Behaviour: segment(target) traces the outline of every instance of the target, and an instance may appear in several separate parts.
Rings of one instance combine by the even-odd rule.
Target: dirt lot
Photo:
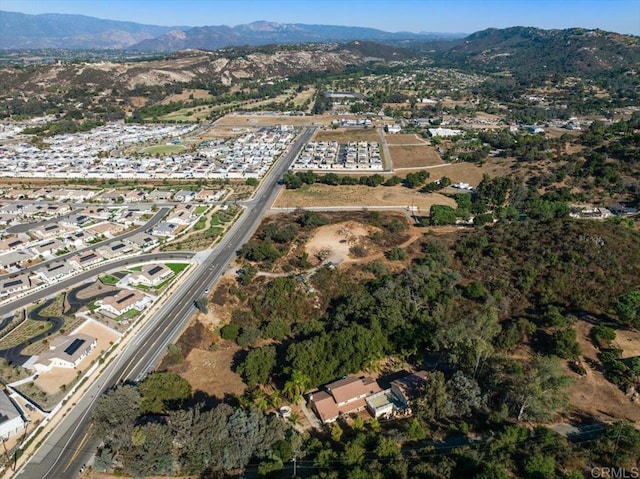
[[[194,391],[200,390],[218,398],[222,398],[227,394],[243,395],[246,387],[240,376],[231,370],[234,355],[242,348],[230,341],[222,341],[215,352],[196,348],[191,351],[185,360],[183,366],[174,370],[191,384]]]
[[[589,333],[593,325],[579,320],[576,326],[578,333],[578,340],[582,349],[583,365],[587,371],[585,375],[581,376],[566,368],[566,373],[576,381],[570,391],[569,402],[572,409],[577,412],[591,415],[605,421],[616,419],[626,419],[637,423],[640,422],[640,405],[631,402],[618,387],[606,380],[600,368],[600,363],[597,356],[598,352],[589,338]],[[624,357],[640,354],[640,332],[617,331],[616,345],[624,349]]]
[[[464,162],[427,168],[430,173],[430,182],[445,176],[449,177],[453,183],[462,182],[468,183],[476,188],[482,179],[483,174],[487,173],[492,177],[499,176],[503,176],[511,172],[511,167],[516,163],[512,160],[508,159],[501,159],[491,161],[481,167],[473,164]]]
[[[429,145],[429,143],[422,138],[415,134],[385,134],[386,141],[389,146],[400,145]]]
[[[372,128],[363,129],[365,128],[340,128],[333,130],[320,130],[315,133],[311,141],[336,141],[339,143],[346,143],[354,141],[361,141],[376,142],[380,143],[382,140],[377,130]]]
[[[404,145],[395,145],[389,145],[389,149],[393,165],[395,170],[407,168],[416,168],[440,165],[445,164],[435,148],[430,146]]]
[[[177,373],[191,384],[194,391],[199,390],[221,399],[227,394],[235,394],[240,395],[244,393],[245,386],[239,375],[231,371],[234,355],[242,349],[235,342],[222,340],[217,332],[217,327],[228,320],[225,313],[229,313],[230,309],[210,303],[210,310],[207,315],[199,313],[192,321],[177,343],[180,349],[186,356],[180,365],[161,365],[159,369],[167,369]],[[222,287],[220,284],[216,290]]]
[[[320,124],[329,125],[335,117],[327,115],[319,116],[300,116],[278,115],[236,115],[230,114],[216,121],[216,126],[267,126],[282,125],[305,126],[315,124]]]
[[[350,248],[357,245],[361,245],[366,246],[366,238],[380,229],[378,228],[352,221],[338,223],[324,226],[317,229],[312,237],[305,246],[305,250],[311,258],[325,257],[332,263],[337,264],[354,259],[350,253]]]
[[[379,186],[374,188],[361,185],[343,186],[332,186],[320,184],[304,185],[301,189],[291,190],[282,190],[275,202],[274,207],[279,208],[329,207],[352,206],[372,207],[379,206],[385,206],[408,207],[413,205],[425,212],[429,211],[430,207],[435,204],[447,205],[455,207],[456,205],[454,200],[439,194],[426,194],[400,186],[388,187]]]

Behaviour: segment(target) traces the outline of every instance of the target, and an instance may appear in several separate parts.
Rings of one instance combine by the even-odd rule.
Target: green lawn
[[[114,285],[118,283],[119,280],[120,279],[116,277],[111,275],[106,275],[99,278],[99,279],[103,284],[108,285]]]
[[[197,206],[195,214],[197,215],[201,215],[206,211],[208,207],[206,206]]]
[[[180,152],[186,148],[181,145],[155,145],[148,147],[143,150],[150,155],[162,155]]]
[[[204,229],[206,226],[206,218],[202,217],[198,219],[198,220],[194,225],[193,230],[196,231]]]
[[[137,266],[129,268],[129,271],[134,272],[141,272],[142,270],[142,266]]]
[[[141,313],[137,310],[136,309],[132,309],[121,315],[116,318],[115,317],[115,321],[120,321],[134,318]]]
[[[175,275],[177,275],[184,270],[189,266],[189,263],[166,263],[166,266],[173,271]]]

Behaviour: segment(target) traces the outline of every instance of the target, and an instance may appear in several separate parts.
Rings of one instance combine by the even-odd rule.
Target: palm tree
[[[280,409],[279,408],[282,404],[283,400],[280,391],[276,390],[269,396],[269,401],[272,407],[276,409]]]
[[[293,426],[300,425],[301,423],[301,417],[299,413],[294,413],[296,412],[292,413],[291,414],[288,419],[292,424]]]
[[[284,395],[288,398],[295,403],[299,402],[302,396],[307,389],[310,385],[310,379],[303,373],[299,371],[295,370],[292,374],[290,379],[285,384],[283,390]]]

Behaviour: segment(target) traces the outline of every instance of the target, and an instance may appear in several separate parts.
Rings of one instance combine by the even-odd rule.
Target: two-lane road
[[[97,444],[90,434],[91,410],[100,393],[123,380],[138,380],[152,370],[166,350],[167,346],[177,338],[195,311],[193,303],[221,277],[239,247],[247,241],[274,200],[279,190],[278,182],[302,147],[309,141],[316,128],[306,128],[298,137],[283,156],[273,166],[264,179],[253,200],[247,203],[245,212],[212,252],[166,301],[156,315],[145,323],[135,337],[130,339],[122,352],[105,370],[71,411],[52,432],[37,452],[20,472],[20,477],[38,479],[74,478],[78,476],[80,468],[94,454]]]

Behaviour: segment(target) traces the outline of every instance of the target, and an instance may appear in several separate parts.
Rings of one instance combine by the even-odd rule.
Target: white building
[[[100,301],[99,309],[117,317],[128,312],[129,311],[135,309],[139,311],[143,310],[151,301],[150,298],[141,292],[136,290],[121,290],[118,294],[105,298]]]
[[[130,275],[129,280],[128,279],[129,284],[140,284],[149,287],[157,286],[172,276],[174,271],[162,264],[152,264],[150,265],[144,265],[140,273]]]
[[[76,368],[82,360],[91,353],[97,344],[97,339],[85,334],[75,334],[77,335],[59,336],[51,341],[49,349],[40,355],[33,365],[35,370],[43,372],[49,372],[53,367],[70,368]]]
[[[4,391],[0,391],[0,438],[6,439],[19,433],[24,430],[25,422],[18,408]]]

